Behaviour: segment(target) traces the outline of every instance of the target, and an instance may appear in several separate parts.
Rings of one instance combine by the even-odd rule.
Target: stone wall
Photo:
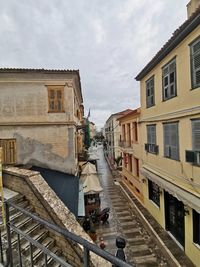
[[[44,219],[50,222],[57,224],[58,226],[66,228],[69,231],[91,242],[92,242],[89,236],[85,232],[79,224],[74,216],[57,196],[54,192],[48,185],[42,177],[39,172],[21,169],[14,167],[5,167],[3,171],[3,182],[4,186],[25,196],[29,200],[30,204],[34,206],[36,213]],[[83,248],[79,244],[75,244],[67,240],[59,234],[52,232],[52,236],[57,240],[58,246],[62,248],[64,254],[72,266],[83,266],[82,257],[83,259]],[[112,265],[93,253],[91,253],[91,266],[93,267],[108,266]]]

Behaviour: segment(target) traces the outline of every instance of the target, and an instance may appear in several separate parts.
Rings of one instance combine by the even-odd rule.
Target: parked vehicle
[[[102,222],[103,224],[108,221],[110,208],[108,207],[99,212],[96,210],[94,210],[90,213],[90,217],[93,223],[98,223]]]

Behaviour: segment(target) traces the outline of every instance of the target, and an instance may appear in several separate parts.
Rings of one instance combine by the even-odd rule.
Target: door
[[[185,238],[185,236],[184,231],[185,233],[184,218],[184,204],[180,201],[171,195],[169,193],[165,192],[165,212],[166,228],[177,240],[184,248]]]

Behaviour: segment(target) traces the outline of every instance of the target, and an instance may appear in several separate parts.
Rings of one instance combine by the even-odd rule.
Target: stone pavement
[[[104,190],[101,194],[101,209],[110,206],[110,212],[109,223],[102,225],[96,226],[98,237],[97,244],[99,244],[99,238],[103,237],[106,246],[105,250],[109,251],[110,253],[115,254],[117,249],[115,245],[116,236],[124,237],[127,243],[125,251],[127,262],[135,266],[141,267],[172,266],[190,267],[194,266],[184,253],[167,233],[164,229],[163,230],[149,213],[141,204],[127,189],[121,182],[115,182],[115,178],[117,181],[118,175],[116,171],[111,172],[111,171],[104,157],[102,149],[98,148],[98,152],[100,159],[98,162],[98,171],[100,174],[100,180]]]

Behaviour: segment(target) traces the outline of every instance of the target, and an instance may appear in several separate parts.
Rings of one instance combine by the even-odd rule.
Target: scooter
[[[98,223],[102,222],[104,225],[105,221],[106,223],[109,217],[109,214],[110,208],[108,207],[102,210],[98,213],[97,210],[94,210],[93,213],[92,211],[90,216],[93,223]]]

